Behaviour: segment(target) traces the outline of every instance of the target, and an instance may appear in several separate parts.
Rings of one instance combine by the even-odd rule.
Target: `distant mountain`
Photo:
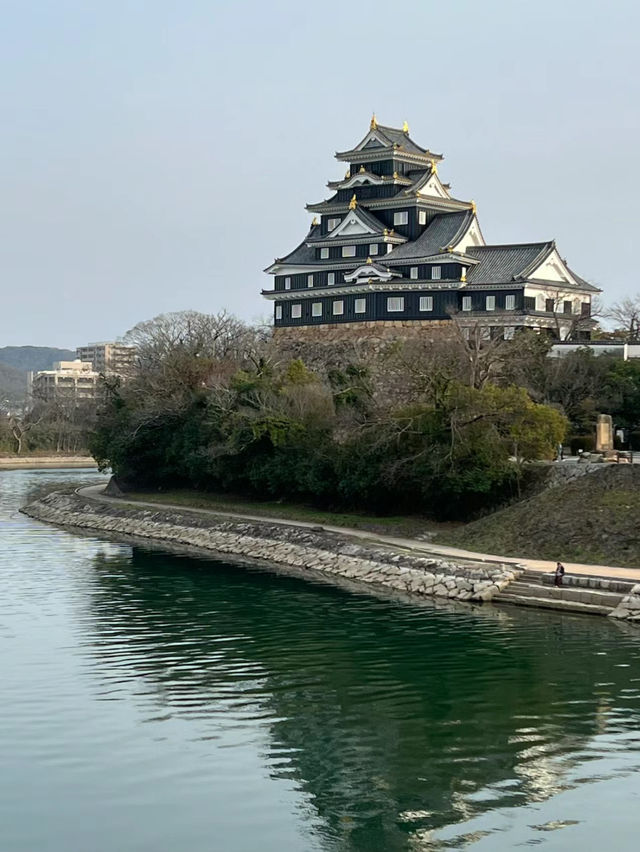
[[[22,407],[27,391],[27,375],[26,371],[21,371],[0,362],[0,412],[7,411],[11,411]]]
[[[16,410],[22,407],[27,395],[27,375],[29,371],[35,371],[50,369],[54,362],[62,360],[73,360],[77,354],[72,350],[49,347],[25,346],[7,346],[0,348],[0,412]]]
[[[72,350],[49,347],[27,346],[7,346],[0,348],[0,364],[4,364],[24,372],[51,369],[54,362],[62,360],[72,360],[76,358],[76,352]]]

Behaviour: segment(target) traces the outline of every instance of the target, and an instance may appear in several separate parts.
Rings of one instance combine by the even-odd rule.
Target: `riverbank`
[[[360,533],[360,537],[310,524],[278,522],[271,520],[230,518],[203,511],[158,507],[152,510],[121,500],[92,499],[93,488],[76,493],[54,492],[33,502],[20,510],[33,518],[62,526],[113,534],[123,537],[161,542],[236,562],[259,563],[309,574],[345,579],[377,588],[403,592],[418,597],[433,597],[467,601],[487,601],[506,588],[519,572],[517,566],[469,559],[458,560],[422,553]]]
[[[5,470],[24,470],[51,469],[83,468],[97,470],[97,465],[94,459],[89,456],[61,456],[57,455],[41,456],[0,456],[0,471]]]
[[[530,607],[611,616],[640,624],[640,572],[607,566],[567,565],[570,573],[563,588],[549,587],[550,573],[555,564],[536,560],[516,561],[420,541],[277,518],[233,515],[217,511],[166,506],[105,495],[103,485],[80,488],[77,493],[54,492],[20,510],[34,518],[58,525],[98,531],[135,540],[146,540],[192,552],[204,553],[213,558],[231,558],[234,563],[259,564],[334,581],[354,581],[376,589],[399,591],[414,597],[448,598],[463,601],[490,601]]]

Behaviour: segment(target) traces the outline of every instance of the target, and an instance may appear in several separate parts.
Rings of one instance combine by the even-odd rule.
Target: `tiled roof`
[[[425,257],[441,253],[463,235],[473,218],[472,210],[466,210],[460,212],[436,215],[425,230],[415,241],[409,242],[395,249],[386,256],[386,262],[391,261]]]
[[[425,154],[427,150],[419,146],[413,141],[405,131],[398,129],[378,124],[377,129],[382,136],[389,140],[389,145],[397,144],[409,152]]]
[[[473,284],[490,284],[507,283],[523,277],[523,273],[531,266],[542,261],[547,254],[553,249],[554,245],[552,241],[538,243],[471,247],[467,248],[467,254],[479,260],[478,264],[470,268],[468,272],[468,283]]]
[[[307,242],[313,239],[318,239],[320,236],[320,225],[312,225],[311,228],[304,241],[297,246],[294,250],[287,255],[281,258],[276,258],[276,262],[300,265],[306,265],[316,262],[315,253],[315,249],[307,245]]]

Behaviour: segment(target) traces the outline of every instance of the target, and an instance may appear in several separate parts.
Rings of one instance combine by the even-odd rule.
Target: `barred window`
[[[333,301],[332,311],[334,315],[342,315],[344,312],[344,304],[343,300]]]
[[[505,300],[505,310],[515,310],[515,295],[511,294],[512,295],[506,295]]]
[[[328,259],[329,257],[329,247],[325,247],[320,249],[320,258],[323,259]]]
[[[419,311],[433,311],[433,296],[421,296],[419,302]]]
[[[417,279],[418,277],[418,267],[411,267],[410,270],[410,278],[413,279]]]
[[[471,311],[472,309],[472,297],[468,296],[464,296],[462,300],[462,310],[465,311]]]
[[[399,211],[394,213],[394,225],[404,225],[408,224],[408,211]]]
[[[494,311],[496,306],[496,298],[494,294],[490,296],[486,296],[485,307],[486,311]]]
[[[387,300],[387,312],[400,312],[404,311],[404,297],[388,297]]]
[[[354,313],[366,313],[366,298],[356,298],[354,304]]]
[[[298,303],[291,306],[291,319],[301,318],[302,308],[301,304]]]
[[[441,279],[441,267],[439,266],[433,266],[431,269],[431,277],[433,280],[437,280]]]
[[[356,253],[356,249],[355,245],[351,246],[342,246],[342,257],[355,257]]]
[[[312,303],[312,315],[313,317],[317,317],[322,316],[322,302]]]

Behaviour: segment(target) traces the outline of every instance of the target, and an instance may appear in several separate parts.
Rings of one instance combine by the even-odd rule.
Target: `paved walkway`
[[[130,501],[130,505],[169,511],[187,511],[207,515],[282,525],[325,530],[373,542],[378,542],[418,553],[487,562],[497,562],[518,565],[543,573],[555,571],[556,561],[539,560],[526,558],[510,557],[474,552],[458,548],[450,547],[414,539],[377,534],[367,531],[344,527],[256,515],[226,512],[215,509],[203,509],[135,499]],[[639,568],[633,569],[613,566],[597,565],[563,562],[565,569],[569,573],[621,579],[640,582],[640,557]],[[107,503],[122,504],[127,498],[108,497],[103,493],[106,486],[98,485],[77,489],[77,493],[81,496]]]

